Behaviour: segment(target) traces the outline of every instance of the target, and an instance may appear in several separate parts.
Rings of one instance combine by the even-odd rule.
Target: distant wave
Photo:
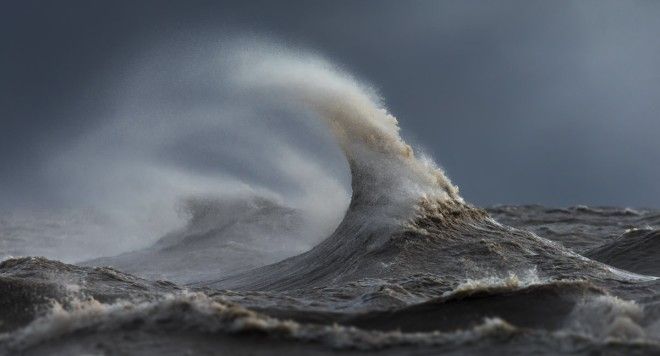
[[[92,259],[79,264],[89,266],[112,266],[128,273],[136,273],[147,278],[168,280],[180,283],[185,283],[244,271],[279,261],[295,253],[301,253],[309,249],[304,242],[309,231],[306,227],[304,213],[296,209],[286,207],[265,198],[244,196],[239,199],[194,198],[186,201],[183,209],[189,217],[185,226],[167,234],[148,247],[114,256]]]
[[[612,241],[586,252],[585,256],[593,259],[628,271],[656,276],[660,276],[660,258],[657,257],[660,250],[660,231],[651,229],[635,229],[625,233]]]

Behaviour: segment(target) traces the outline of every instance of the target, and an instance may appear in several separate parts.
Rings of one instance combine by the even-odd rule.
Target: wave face
[[[660,276],[660,259],[657,258],[657,252],[660,251],[660,231],[652,229],[637,229],[626,232],[615,240],[593,249],[586,252],[585,256],[604,263],[623,269],[638,273]]]
[[[486,212],[465,203],[458,193],[458,189],[430,159],[417,157],[410,146],[401,139],[396,118],[391,115],[369,88],[320,59],[280,54],[274,57],[249,49],[239,52],[235,73],[237,83],[248,90],[277,93],[278,98],[304,106],[329,126],[345,154],[351,173],[352,199],[343,220],[333,234],[309,252],[261,269],[207,283],[215,288],[281,290],[307,288],[344,283],[365,278],[398,278],[414,273],[436,273],[480,278],[492,273],[537,269],[543,276],[569,278],[587,273],[598,278],[607,278],[612,273],[605,266],[587,259],[536,235],[502,226],[491,219]]]
[[[179,179],[185,187],[174,191],[186,221],[146,246],[72,265],[43,258],[11,258],[0,263],[0,289],[11,291],[0,296],[0,307],[11,312],[0,314],[0,352],[38,354],[95,352],[136,354],[225,353],[269,354],[285,351],[295,354],[365,353],[398,354],[411,352],[461,354],[653,353],[660,351],[660,280],[653,276],[656,267],[647,251],[655,247],[653,233],[612,240],[625,226],[658,229],[658,211],[587,208],[550,209],[536,206],[477,208],[464,201],[456,187],[432,160],[418,154],[401,138],[396,118],[389,113],[375,91],[319,56],[248,40],[223,44],[219,60],[194,60],[193,88],[217,88],[207,80],[222,78],[222,97],[247,106],[247,113],[263,112],[265,108],[305,119],[295,125],[319,121],[336,143],[350,171],[351,200],[341,222],[323,214],[342,205],[331,197],[340,190],[311,159],[294,159],[298,164],[269,163],[311,181],[297,186],[310,196],[291,199],[264,188],[222,196],[202,173],[185,175],[178,165],[169,166],[149,155],[142,158],[171,184]],[[202,131],[213,131],[207,120],[194,117],[184,124],[163,123],[156,139],[190,137],[191,125]],[[290,145],[278,158],[305,157]],[[625,263],[644,255],[641,265]],[[159,122],[146,119],[138,128]],[[247,132],[259,131],[251,120]],[[319,234],[334,227],[322,240]]]

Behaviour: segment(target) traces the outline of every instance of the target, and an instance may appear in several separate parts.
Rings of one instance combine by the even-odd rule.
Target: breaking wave
[[[243,118],[246,109],[242,106],[258,104],[261,109],[247,108],[251,114],[265,114],[260,110],[283,111],[297,126],[315,122],[328,129],[343,153],[351,175],[352,200],[343,224],[370,234],[393,229],[407,221],[418,212],[417,202],[424,200],[434,204],[447,204],[459,207],[467,207],[458,193],[458,189],[429,158],[416,156],[412,148],[401,139],[396,118],[389,113],[374,91],[319,56],[282,50],[256,41],[226,43],[212,71],[222,86],[221,100],[233,99],[232,111]],[[332,177],[307,157],[299,165],[280,168],[301,181],[305,194],[291,199],[267,190],[256,191],[248,185],[248,193],[217,194],[209,184],[199,185],[188,179],[183,181],[195,189],[187,192],[176,187],[177,198],[200,203],[208,210],[209,201],[224,213],[211,219],[201,219],[199,214],[192,214],[184,228],[135,252],[88,262],[108,264],[131,272],[154,276],[147,268],[140,271],[144,258],[152,261],[153,270],[161,272],[161,277],[183,282],[207,280],[212,276],[223,275],[268,264],[310,249],[337,226],[341,211],[341,190]],[[159,124],[157,135],[187,136],[180,123],[156,121],[142,114],[130,124],[141,132],[146,129],[153,130],[153,124]],[[282,208],[271,210],[268,218],[254,219],[253,213],[240,206],[244,201],[267,201]],[[214,125],[209,117],[185,119],[201,127],[185,131],[213,130]],[[198,262],[187,265],[172,263],[167,266],[158,262],[178,259]],[[290,221],[293,210],[297,216],[295,225],[279,226],[273,221]],[[205,235],[206,246],[191,252],[200,235]],[[256,117],[251,119],[249,130],[261,133]],[[236,231],[222,227],[225,220],[235,227],[242,223],[243,230]],[[285,152],[290,156],[305,157],[299,148]],[[112,126],[99,132],[116,134],[116,127]],[[204,58],[195,63],[206,69],[209,64]],[[243,212],[247,216],[239,217],[228,210]],[[211,262],[213,253],[219,258],[220,264]],[[172,169],[159,163],[155,169]],[[274,159],[268,165],[283,165]],[[171,177],[170,173],[162,172],[164,177]],[[199,175],[193,179],[207,178]]]

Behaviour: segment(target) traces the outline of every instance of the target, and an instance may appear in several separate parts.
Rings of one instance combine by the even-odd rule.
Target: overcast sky
[[[6,205],[38,200],[49,188],[48,179],[38,172],[52,151],[81,136],[113,109],[111,80],[114,69],[129,66],[138,51],[174,33],[199,34],[205,38],[232,33],[262,34],[319,52],[379,89],[389,109],[399,118],[404,137],[433,156],[445,168],[466,199],[480,205],[503,203],[536,203],[550,205],[582,204],[660,207],[660,1],[380,1],[144,1],[3,1],[0,9],[0,199]]]

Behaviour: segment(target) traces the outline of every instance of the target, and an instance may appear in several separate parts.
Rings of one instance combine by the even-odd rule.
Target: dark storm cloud
[[[319,51],[379,89],[389,108],[400,119],[404,134],[422,146],[443,165],[468,200],[479,204],[510,203],[643,205],[656,207],[660,198],[660,151],[658,107],[660,96],[660,21],[660,2],[481,1],[373,2],[342,1],[230,2],[204,1],[57,1],[14,1],[1,8],[0,159],[0,191],[4,205],[41,199],[49,193],[48,180],[38,174],[41,165],[54,150],[86,132],[113,110],[112,93],[115,70],[128,65],[139,50],[176,32],[210,37],[228,32],[253,31]]]

